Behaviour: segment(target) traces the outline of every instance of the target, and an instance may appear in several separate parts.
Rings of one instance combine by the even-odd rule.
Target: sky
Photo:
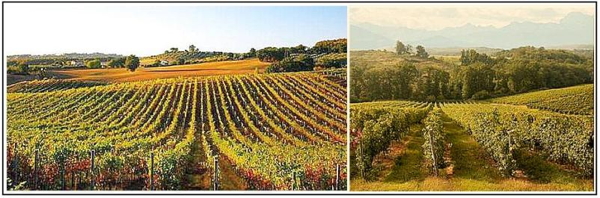
[[[469,23],[478,26],[492,26],[498,28],[508,25],[512,22],[557,23],[570,12],[579,12],[593,16],[595,11],[593,2],[584,4],[580,3],[564,4],[541,3],[531,4],[524,3],[510,4],[505,3],[497,4],[488,3],[482,4],[467,3],[443,4],[407,4],[402,5],[368,6],[350,6],[348,15],[350,24],[370,23],[383,26],[388,26],[405,27],[413,29],[434,30],[439,30],[450,27],[458,27],[463,26]]]
[[[177,47],[181,50],[186,49],[191,44],[204,51],[246,52],[253,47],[258,49],[270,46],[280,47],[300,45],[313,46],[317,41],[347,37],[347,22],[346,7],[342,6],[277,6],[241,6],[182,4],[176,5],[154,4],[29,4],[7,3],[4,9],[4,27],[5,55],[26,54],[55,54],[76,52],[81,53],[97,52],[144,56],[159,54],[172,47]]]

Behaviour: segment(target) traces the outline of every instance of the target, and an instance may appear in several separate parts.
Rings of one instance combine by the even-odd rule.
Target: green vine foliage
[[[424,120],[425,127],[422,130],[423,136],[425,140],[424,144],[422,146],[424,153],[425,164],[428,168],[428,169],[437,174],[437,169],[445,166],[443,158],[445,150],[445,134],[443,131],[443,126],[441,118],[442,113],[440,109],[435,109],[428,113],[427,117]]]

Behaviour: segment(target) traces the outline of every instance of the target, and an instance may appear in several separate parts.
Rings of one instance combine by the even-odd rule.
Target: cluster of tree
[[[337,68],[346,66],[347,62],[346,59],[347,43],[347,39],[337,39],[333,40],[318,41],[312,48],[303,45],[299,45],[294,47],[268,47],[255,51],[255,53],[251,50],[250,54],[255,54],[260,61],[267,62],[272,62],[273,64],[267,68],[267,72],[284,72],[307,71],[314,70],[316,66],[320,68]]]
[[[30,70],[28,65],[23,63],[19,63],[19,64],[11,66],[8,66],[7,70],[8,74],[21,75],[29,75]]]
[[[285,47],[280,48],[272,47],[267,47],[256,51],[256,56],[260,61],[265,62],[277,62],[282,60],[288,55],[288,51],[286,51],[290,48],[283,48]]]
[[[328,54],[321,56],[316,59],[315,65],[322,67],[329,68],[333,67],[338,68],[347,65],[347,53],[331,53],[333,54]]]
[[[99,60],[102,62],[117,58],[124,56],[116,54],[92,53],[67,53],[58,55],[57,54],[35,55],[15,55],[7,56],[8,61],[7,62],[7,66],[16,66],[19,64],[33,65],[40,66],[59,67],[74,66],[70,63],[73,61],[82,62],[86,62],[95,60]]]
[[[418,69],[413,63],[403,62],[394,66],[372,66],[356,64],[351,67],[351,101],[391,100],[404,99],[430,101],[452,99],[479,99],[526,92],[538,89],[557,88],[593,82],[593,60],[562,50],[547,50],[542,48],[524,47],[504,51],[494,58],[484,54],[480,54],[473,50],[462,51],[461,64],[445,70],[434,66],[426,66]]]
[[[16,60],[30,60],[41,59],[50,60],[67,59],[72,60],[81,59],[102,59],[118,57],[122,57],[122,55],[116,54],[109,54],[101,53],[95,52],[97,53],[73,53],[55,54],[33,55],[29,54],[13,55],[7,56],[7,57],[9,61]]]
[[[134,55],[129,55],[125,60],[124,64],[127,69],[132,72],[133,72],[140,66],[140,62],[139,58]]]
[[[126,58],[124,57],[120,57],[122,58],[111,59],[113,60],[108,61],[107,66],[113,68],[124,68],[125,66],[125,62]]]
[[[332,40],[326,40],[317,42],[313,48],[311,48],[311,52],[314,53],[319,54],[323,53],[327,54],[332,53],[346,53],[347,51],[347,39],[336,39]]]
[[[303,71],[312,70],[312,67],[314,67],[314,63],[313,59],[309,56],[305,54],[302,54],[295,57],[287,57],[282,60],[278,62],[274,63],[268,67],[267,67],[266,71],[269,73],[286,72],[292,72]]]
[[[251,57],[249,53],[234,53],[230,52],[208,51],[201,51],[194,45],[190,45],[188,49],[180,50],[179,48],[173,47],[168,50],[165,50],[163,54],[155,55],[148,57],[156,60],[153,64],[145,66],[149,66],[178,65],[189,64],[194,64],[198,63],[215,61],[234,60],[239,60]],[[166,61],[166,64],[162,64],[162,61]]]
[[[406,44],[406,45],[400,41],[396,41],[396,53],[399,55],[413,55],[413,46],[409,44]],[[415,49],[416,49],[416,54],[414,54],[414,56],[422,58],[428,58],[429,56],[424,47],[420,45],[417,45]]]
[[[96,68],[100,68],[102,67],[101,62],[100,60],[96,59],[94,60],[86,61],[86,63],[85,64],[87,68],[95,69]]]

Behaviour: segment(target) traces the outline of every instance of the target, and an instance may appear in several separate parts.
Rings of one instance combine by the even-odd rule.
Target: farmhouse
[[[82,67],[85,66],[83,61],[79,60],[72,60],[74,61],[70,61],[70,66],[78,67]]]
[[[161,66],[165,66],[169,64],[170,63],[166,60],[161,60],[160,63]]]

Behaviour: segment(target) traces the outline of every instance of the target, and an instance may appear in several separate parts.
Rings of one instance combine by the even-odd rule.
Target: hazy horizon
[[[376,49],[392,47],[397,40],[416,46],[421,45],[427,48],[449,48],[482,47],[510,49],[522,46],[535,46],[542,47],[589,44],[594,44],[595,26],[595,9],[594,4],[586,3],[540,3],[536,4],[520,3],[497,3],[431,4],[422,3],[388,7],[372,6],[351,6],[349,11],[350,37],[350,46],[352,50],[361,49]]]
[[[593,4],[575,3],[536,3],[532,4],[522,3],[473,3],[445,4],[410,3],[397,6],[349,6],[349,22],[351,25],[363,23],[368,23],[381,26],[392,27],[402,27],[419,30],[434,31],[450,28],[462,27],[468,24],[481,27],[488,27],[501,28],[516,22],[549,23],[557,23],[569,14],[576,12],[582,13],[586,15],[595,16],[595,10]]]
[[[30,54],[34,55],[76,53],[97,53],[146,56],[159,54],[172,47],[176,47],[183,50],[192,44],[202,51],[218,51],[239,53],[246,52],[251,48],[295,46],[301,44],[312,47],[317,41],[347,37],[347,23],[346,6],[219,6],[144,4],[29,4],[7,3],[5,11],[5,54],[10,55]],[[46,17],[41,18],[22,13],[35,13]]]

